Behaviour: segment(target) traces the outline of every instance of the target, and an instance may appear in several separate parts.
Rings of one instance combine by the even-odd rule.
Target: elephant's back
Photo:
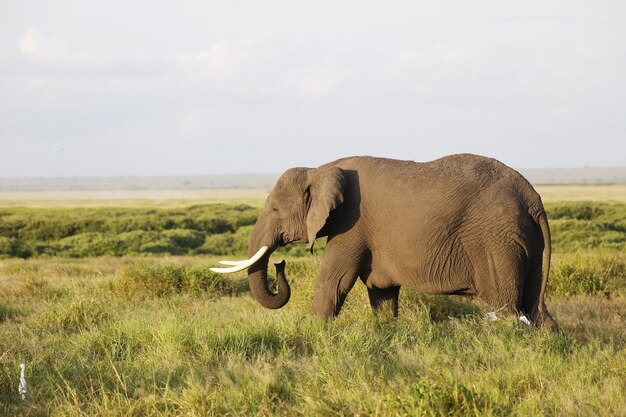
[[[512,168],[495,159],[471,154],[461,154],[448,156],[432,162],[434,171],[439,171],[443,177],[460,178],[461,188],[466,191],[458,194],[462,202],[463,220],[467,229],[471,229],[472,233],[483,238],[475,240],[485,243],[493,239],[505,246],[514,242],[523,246],[535,245],[541,238],[537,233],[535,217],[537,213],[544,210],[540,196],[524,176]]]
[[[446,156],[424,164],[433,175],[444,177],[454,178],[467,183],[471,183],[477,187],[484,186],[489,186],[501,182],[509,182],[513,184],[524,180],[523,176],[510,167],[495,159],[479,155],[465,153]]]
[[[525,217],[532,212],[542,211],[543,207],[540,196],[525,177],[516,170],[495,159],[473,154],[458,154],[441,158],[427,164],[433,172],[442,177],[458,179],[465,189],[473,190],[466,196],[468,204],[483,208],[487,205],[494,207],[499,207],[517,218]]]
[[[372,200],[381,199],[384,204],[390,204],[390,199],[395,199],[401,205],[412,204],[417,198],[423,202],[457,204],[466,206],[471,203],[484,204],[516,205],[524,211],[543,209],[539,195],[532,186],[520,173],[496,159],[473,154],[464,153],[446,156],[429,162],[419,162],[364,156],[348,157],[326,164],[337,166],[352,173],[358,179],[363,197]]]
[[[453,178],[459,181],[478,183],[488,183],[504,178],[518,179],[523,177],[516,171],[496,159],[474,154],[465,153],[451,155],[427,162],[416,162],[412,160],[401,160],[386,158],[366,156],[356,156],[343,158],[326,164],[339,167],[345,170],[353,170],[363,174],[378,175],[385,177],[391,177],[398,181],[405,179],[411,179],[424,180],[430,178]]]

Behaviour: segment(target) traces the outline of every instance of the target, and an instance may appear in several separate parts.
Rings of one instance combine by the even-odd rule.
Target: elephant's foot
[[[550,330],[556,332],[561,331],[557,323],[552,317],[545,306],[538,310],[532,315],[531,314],[531,319],[533,322],[535,324],[542,327],[545,327]]]
[[[330,319],[336,317],[339,313],[346,298],[347,292],[343,293],[339,293],[336,291],[329,290],[328,288],[322,288],[318,281],[316,284],[313,300],[313,314],[324,319]]]

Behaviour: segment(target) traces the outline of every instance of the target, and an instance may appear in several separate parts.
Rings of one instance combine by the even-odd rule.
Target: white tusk
[[[242,264],[246,262],[248,262],[248,260],[234,261],[230,261],[226,260],[217,262],[223,265],[234,266]]]
[[[244,259],[246,260],[232,261],[228,260],[218,261],[219,264],[230,266],[236,266],[244,264],[250,261],[248,259]]]
[[[229,261],[232,262],[241,262],[235,265],[228,268],[210,268],[211,271],[218,273],[231,273],[240,271],[245,269],[251,266],[257,262],[268,250],[268,246],[262,246],[257,252],[257,253],[247,260],[242,262],[238,261]]]

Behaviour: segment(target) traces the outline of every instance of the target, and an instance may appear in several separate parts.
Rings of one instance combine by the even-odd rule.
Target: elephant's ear
[[[306,219],[308,238],[311,252],[312,251],[317,234],[323,227],[331,211],[344,201],[344,191],[346,180],[342,169],[335,167],[322,167],[310,171],[309,194],[309,207]]]

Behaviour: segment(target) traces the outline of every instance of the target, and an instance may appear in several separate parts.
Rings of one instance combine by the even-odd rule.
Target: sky
[[[248,173],[279,173],[293,166],[315,166],[349,155],[372,155],[426,162],[451,153],[469,152],[492,156],[515,168],[626,166],[626,1],[600,1],[370,1],[146,1],[0,0],[0,177],[39,177],[201,175]]]

